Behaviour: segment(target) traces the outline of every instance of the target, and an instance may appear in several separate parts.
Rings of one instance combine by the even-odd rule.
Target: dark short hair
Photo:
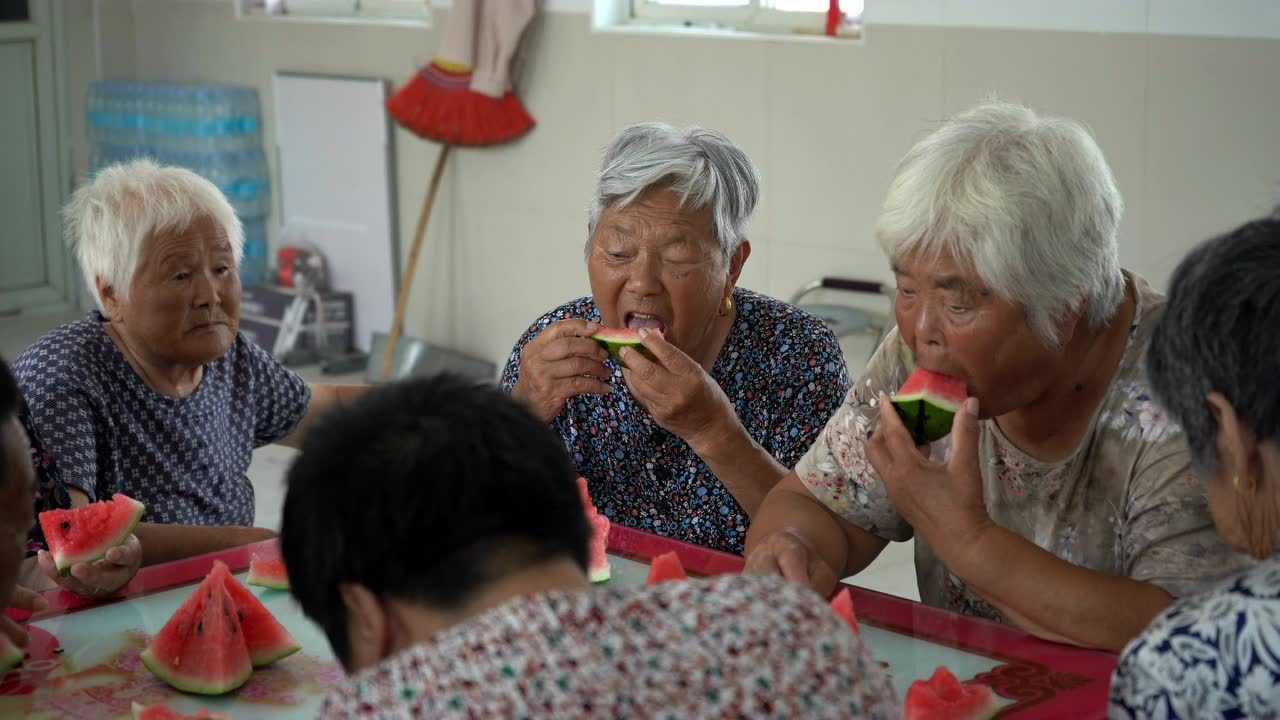
[[[0,356],[0,425],[6,424],[16,417],[21,405],[21,394],[14,376],[7,362]],[[6,486],[10,479],[7,475],[9,461],[5,453],[3,443],[0,441],[0,487]]]
[[[478,385],[454,375],[403,381],[375,389],[347,407],[327,413],[307,432],[300,455],[289,470],[280,541],[293,593],[306,614],[324,629],[336,655],[345,662],[349,652],[345,608],[338,589],[340,583],[358,583],[380,597],[393,597],[440,609],[459,608],[481,587],[528,564],[567,556],[585,570],[590,530],[575,481],[576,474],[558,436],[498,388]]]
[[[1155,394],[1185,431],[1196,469],[1206,472],[1216,469],[1218,459],[1216,449],[1217,424],[1205,398],[1211,392],[1220,392],[1258,439],[1280,441],[1280,212],[1273,216],[1253,221],[1198,246],[1178,265],[1171,282],[1167,306],[1154,331],[1147,356],[1148,376]]]

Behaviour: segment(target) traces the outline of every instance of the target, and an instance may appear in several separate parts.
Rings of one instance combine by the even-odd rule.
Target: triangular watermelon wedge
[[[145,511],[144,504],[117,492],[111,500],[92,503],[79,508],[52,510],[39,513],[38,519],[51,555],[60,574],[67,575],[74,564],[93,562],[102,558],[110,548],[123,544],[140,521]]]
[[[578,477],[577,481],[580,495],[591,530],[591,536],[588,549],[588,573],[590,582],[597,583],[608,581],[611,577],[611,568],[607,552],[607,546],[610,528],[610,520],[596,509],[590,496],[586,478]]]
[[[950,433],[955,413],[962,407],[968,396],[966,383],[961,379],[924,369],[919,367],[893,397],[892,401],[898,414],[917,445],[924,445],[938,440]]]
[[[654,359],[652,353],[644,347],[638,331],[625,328],[607,328],[594,334],[591,338],[605,348],[614,359],[621,362],[620,352],[625,347],[631,347],[637,350],[650,359]]]
[[[673,551],[656,556],[652,559],[650,572],[646,581],[647,586],[669,581],[686,580],[688,577],[677,554]]]
[[[244,639],[253,667],[258,668],[263,667],[298,651],[300,646],[291,634],[279,622],[253,593],[239,583],[222,561],[216,561],[209,577],[222,582],[236,608]]]
[[[253,557],[250,562],[250,566],[246,580],[247,584],[277,590],[289,590],[289,584],[287,571],[282,558],[260,557]]]
[[[211,572],[169,620],[141,654],[142,663],[158,678],[181,691],[209,695],[220,695],[238,688],[250,678],[253,668],[236,607],[220,576]]]
[[[833,599],[831,603],[832,610],[851,628],[855,635],[860,635],[860,628],[854,608],[852,594],[848,587],[844,587],[840,591]]]
[[[939,666],[928,680],[917,680],[909,687],[904,705],[904,720],[986,720],[994,715],[998,707],[992,688],[982,685],[960,682],[945,666]]]

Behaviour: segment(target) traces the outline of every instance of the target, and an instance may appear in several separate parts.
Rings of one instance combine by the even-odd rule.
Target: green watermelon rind
[[[79,556],[71,557],[61,551],[55,552],[50,548],[59,575],[64,577],[70,575],[71,568],[78,563],[91,563],[104,558],[107,552],[112,548],[123,544],[141,521],[146,508],[143,503],[127,496],[115,494],[110,502],[115,502],[117,497],[123,498],[132,504],[134,511],[132,519],[126,527],[109,541],[104,541],[99,547],[92,550],[83,552]]]
[[[652,360],[654,359],[652,353],[642,345],[641,341],[638,337],[622,336],[618,335],[616,331],[602,331],[592,336],[593,340],[607,350],[614,359],[621,362],[620,351],[626,347],[631,347],[636,349],[643,355]]]
[[[288,591],[290,587],[288,582],[287,573],[282,580],[277,576],[269,572],[262,572],[262,566],[258,564],[257,560],[251,562],[245,584],[270,589]],[[283,569],[283,562],[280,567]]]
[[[242,678],[229,678],[227,687],[220,687],[216,685],[208,685],[190,681],[184,677],[170,672],[154,657],[149,648],[140,653],[140,658],[149,671],[156,677],[177,690],[194,694],[213,696],[224,695],[233,691],[244,685],[252,677],[253,667],[247,670]]]
[[[0,636],[0,673],[5,673],[21,664],[25,658],[25,654],[24,650],[16,645],[6,636]]]

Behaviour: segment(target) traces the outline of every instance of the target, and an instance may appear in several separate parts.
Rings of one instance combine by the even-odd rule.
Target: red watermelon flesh
[[[19,665],[25,659],[25,654],[24,650],[13,643],[7,635],[0,634],[0,673],[3,673]]]
[[[209,695],[225,694],[241,686],[249,679],[253,668],[236,608],[221,578],[214,572],[207,576],[192,594],[174,614],[141,654],[141,660],[154,675],[175,688],[186,692]]]
[[[638,330],[611,328],[606,328],[591,337],[603,347],[617,360],[621,361],[620,354],[621,349],[625,347],[633,347],[652,360],[652,354],[642,346]]]
[[[904,708],[904,720],[986,720],[994,715],[998,707],[992,689],[986,686],[960,682],[945,666],[939,666],[930,679],[923,681],[918,680],[912,683],[907,693]]]
[[[834,598],[831,603],[832,610],[843,620],[847,623],[856,636],[860,634],[860,627],[854,610],[852,594],[849,588],[845,587]]]
[[[92,562],[102,558],[110,548],[123,544],[141,519],[145,510],[144,504],[117,492],[110,501],[95,502],[79,508],[46,511],[39,514],[38,519],[57,569],[61,575],[67,575],[73,565],[83,562]]]
[[[222,561],[216,561],[209,577],[216,577],[226,589],[234,605],[252,665],[256,668],[263,667],[300,650],[300,646],[293,637],[252,592],[239,583]]]
[[[607,547],[610,525],[609,519],[598,512],[591,499],[586,479],[580,476],[577,480],[580,494],[591,530],[591,538],[589,542],[588,565],[589,580],[593,583],[605,582],[611,578],[611,569],[607,553]]]
[[[961,379],[924,369],[919,367],[908,379],[892,399],[895,408],[917,445],[923,445],[940,439],[950,432],[955,413],[959,410],[968,396],[966,383]]]
[[[256,557],[251,559],[247,580],[247,584],[278,590],[289,590],[289,585],[286,568],[281,558],[260,558]]]
[[[681,580],[687,579],[688,577],[677,554],[673,551],[656,556],[652,559],[650,572],[646,581],[646,585],[654,585],[661,582]]]
[[[195,715],[185,715],[177,712],[164,705],[143,706],[135,701],[132,705],[133,720],[230,720],[230,716],[219,713],[212,713],[202,708]]]

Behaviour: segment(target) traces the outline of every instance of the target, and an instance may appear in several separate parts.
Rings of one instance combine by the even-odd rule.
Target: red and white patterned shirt
[[[321,718],[682,718],[900,718],[899,704],[886,674],[824,601],[810,590],[777,578],[727,576],[713,579],[662,583],[653,587],[548,593],[519,598],[445,631],[354,676],[328,696]]]

